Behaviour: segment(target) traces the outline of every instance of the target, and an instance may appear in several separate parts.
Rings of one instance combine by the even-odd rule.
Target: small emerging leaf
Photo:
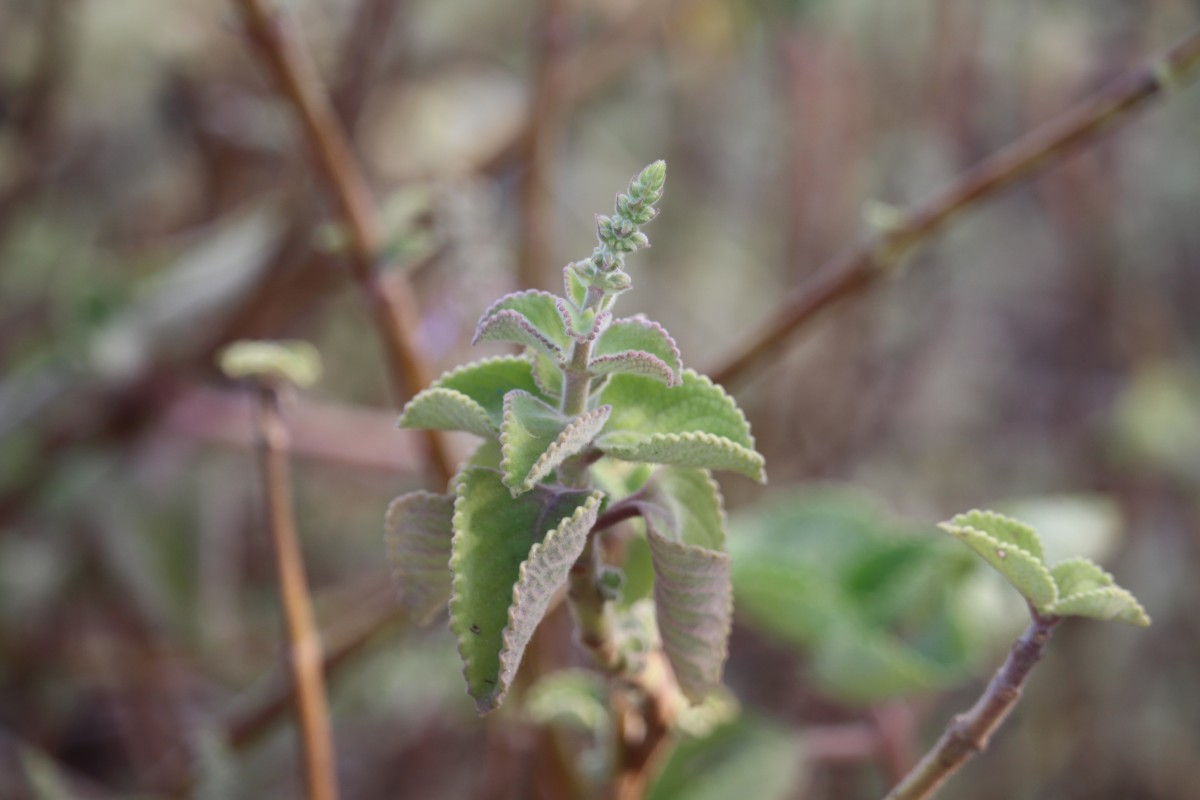
[[[588,446],[607,420],[612,407],[603,406],[570,419],[556,409],[527,393],[519,390],[508,393],[505,399],[501,436],[502,458],[500,466],[504,484],[509,487],[515,496],[528,491],[566,459],[579,453]]]
[[[497,436],[502,422],[504,397],[511,390],[523,390],[535,395],[542,394],[533,378],[530,362],[525,358],[517,356],[503,356],[476,361],[445,373],[427,389],[417,394],[405,407],[397,423],[398,427],[443,430],[461,430],[485,437]]]
[[[256,377],[287,381],[299,387],[308,387],[319,379],[321,372],[320,357],[315,347],[306,341],[296,340],[274,341],[259,341],[242,340],[233,343],[222,349],[218,356],[219,367],[230,378]]]
[[[597,439],[597,447],[608,455],[625,460],[737,471],[757,480],[765,480],[762,456],[756,452],[746,419],[731,397],[707,378],[685,369],[680,386],[670,388],[653,379],[627,374],[614,375],[599,397],[600,402],[612,405],[614,410],[603,432]]]
[[[385,538],[389,560],[399,592],[401,604],[410,612],[418,624],[425,624],[446,604],[451,588],[449,565],[451,548],[454,496],[418,491],[395,498],[389,506],[385,520]]]
[[[732,616],[731,562],[725,551],[725,517],[719,489],[707,471],[695,469],[660,468],[646,488],[642,508],[655,575],[654,591],[657,619],[664,648],[684,694],[696,702],[720,685],[723,665],[727,655]]]
[[[630,373],[655,378],[670,386],[679,384],[682,367],[682,362],[679,350],[670,334],[659,324],[641,317],[633,317],[612,322],[596,342],[588,368],[595,374],[619,373]]]
[[[1076,558],[1057,564],[1051,571],[1060,598],[1065,599],[1077,594],[1099,588],[1103,588],[1115,585],[1115,580],[1110,574],[1088,559]]]
[[[1133,595],[1126,590],[1116,586],[1111,586],[1075,594],[1056,603],[1052,610],[1054,614],[1061,616],[1073,615],[1090,617],[1102,620],[1116,620],[1143,627],[1150,625],[1150,619],[1143,608]]]
[[[1016,521],[992,512],[970,511],[938,525],[941,529],[957,537],[973,549],[998,571],[1041,613],[1047,613],[1058,598],[1058,591],[1049,571],[1040,559],[1041,546],[1034,531]],[[1039,555],[1034,555],[1021,544],[1033,547]]]
[[[582,308],[586,302],[588,287],[581,278],[574,263],[563,268],[564,290],[564,296],[578,308]],[[581,266],[586,268],[586,262],[582,262]]]
[[[532,290],[507,295],[496,302],[481,317],[473,341],[507,341],[533,348],[558,361],[563,359],[570,345],[571,338],[556,306],[556,297],[550,293]]]
[[[1112,576],[1097,565],[1086,559],[1074,559],[1057,564],[1051,572],[1058,588],[1060,598],[1050,611],[1054,614],[1062,616],[1070,615],[1085,616],[1105,620],[1117,620],[1140,626],[1147,626],[1151,623],[1145,611],[1132,594],[1116,585]]]
[[[951,520],[951,524],[961,526],[970,527],[987,534],[1000,542],[1015,545],[1031,555],[1040,562],[1045,562],[1044,548],[1040,537],[1032,527],[1016,519],[992,511],[980,510],[973,510],[957,515]]]
[[[456,488],[451,566],[454,590],[450,601],[451,629],[457,638],[469,691],[482,714],[499,706],[510,686],[525,648],[555,592],[565,583],[570,568],[582,550],[598,513],[603,493],[578,490],[553,490],[542,485],[514,499],[495,470],[471,467],[460,473]]]
[[[563,324],[571,337],[578,342],[585,342],[592,341],[607,329],[612,319],[612,314],[608,311],[600,311],[598,315],[594,310],[582,310],[569,301],[562,298],[555,298],[555,305]]]

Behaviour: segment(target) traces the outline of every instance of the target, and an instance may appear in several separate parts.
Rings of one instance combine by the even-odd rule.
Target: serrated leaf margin
[[[1057,587],[1049,571],[1043,562],[1027,551],[1015,544],[1001,541],[987,533],[971,526],[956,523],[963,515],[958,515],[950,521],[939,523],[939,528],[961,540],[1004,576],[1026,599],[1040,613],[1047,613],[1058,599]],[[1033,573],[1042,579],[1042,585],[1025,587],[1018,585],[1005,567],[1009,559],[1021,562],[1031,567]]]

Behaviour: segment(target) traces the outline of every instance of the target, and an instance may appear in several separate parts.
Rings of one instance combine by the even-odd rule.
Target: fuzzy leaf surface
[[[574,304],[577,308],[581,308],[585,305],[588,288],[573,265],[569,265],[563,268],[564,290],[564,296]]]
[[[686,697],[697,702],[719,685],[727,653],[733,606],[730,559],[725,550],[726,520],[719,488],[705,469],[660,468],[647,486],[643,501],[638,502],[646,522],[647,538],[654,570],[654,597],[658,624],[664,649]]]
[[[1084,616],[1105,620],[1117,620],[1140,626],[1147,626],[1151,623],[1145,611],[1133,595],[1115,584],[1113,577],[1097,565],[1086,559],[1072,559],[1056,565],[1050,572],[1059,590],[1060,598],[1054,605],[1050,612],[1062,616],[1071,615]]]
[[[556,399],[561,397],[563,389],[563,373],[559,366],[549,357],[538,351],[532,350],[527,352],[531,359],[533,379],[543,397]]]
[[[675,342],[668,332],[657,323],[641,317],[634,317],[613,321],[600,336],[594,348],[589,368],[594,374],[627,373],[654,378],[670,386],[680,384],[682,365],[681,355]]]
[[[507,341],[530,347],[543,353],[558,361],[562,359],[570,346],[571,338],[556,305],[557,298],[550,293],[533,290],[506,295],[487,309],[479,321],[473,341]]]
[[[517,390],[509,393],[505,399],[501,434],[503,482],[515,496],[528,491],[566,459],[580,452],[588,446],[607,420],[612,407],[602,406],[572,418],[565,417],[560,411],[526,392]]]
[[[563,298],[555,298],[555,305],[561,319],[568,333],[575,341],[582,342],[592,341],[608,327],[612,319],[611,311],[604,310],[597,313],[590,310],[582,310],[573,303]]]
[[[1014,520],[992,512],[971,511],[939,524],[940,528],[963,541],[1001,574],[1041,613],[1048,613],[1058,599],[1058,590],[1050,573],[1039,556],[1026,549],[1023,545],[1032,546],[1040,555],[1041,549],[1040,542],[1031,529]]]
[[[1117,585],[1075,594],[1056,603],[1052,610],[1054,614],[1061,616],[1083,616],[1103,620],[1116,620],[1143,627],[1150,626],[1150,619],[1144,609],[1132,594]]]
[[[538,396],[542,394],[534,380],[529,360],[516,356],[503,356],[475,361],[444,374],[428,388],[419,393],[407,403],[397,423],[402,428],[461,430],[485,437],[497,436],[502,422],[504,396],[512,390],[522,390]]]
[[[991,511],[981,510],[973,510],[957,515],[951,520],[951,524],[969,527],[987,534],[999,542],[1014,545],[1034,557],[1037,561],[1045,563],[1044,547],[1040,537],[1031,526],[1012,517]]]
[[[452,554],[453,593],[450,602],[451,628],[457,639],[469,690],[481,714],[498,707],[511,684],[525,648],[556,590],[566,582],[568,571],[583,548],[599,510],[604,493],[572,490],[555,490],[540,486],[514,499],[497,471],[469,466],[458,477],[454,510]]]
[[[762,456],[756,452],[746,419],[731,397],[707,378],[685,369],[680,386],[668,387],[651,378],[627,374],[614,375],[599,396],[599,402],[612,405],[614,410],[596,444],[606,454],[623,460],[670,464],[678,466],[733,470],[760,481],[765,480]]]
[[[452,525],[455,497],[423,491],[418,491],[397,497],[389,506],[385,519],[385,538],[391,570],[399,590],[400,602],[418,624],[426,624],[445,605],[451,590],[449,563],[451,553]]]

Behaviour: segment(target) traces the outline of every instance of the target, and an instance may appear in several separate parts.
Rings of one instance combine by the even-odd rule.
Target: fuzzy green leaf
[[[406,404],[397,423],[397,427],[433,430],[458,430],[484,437],[494,436],[497,432],[490,417],[484,408],[464,394],[447,389],[429,388],[419,393]]]
[[[648,800],[726,800],[739,797],[752,797],[756,800],[783,800],[797,796],[797,787],[803,785],[808,766],[802,737],[789,728],[745,715],[736,722],[722,726],[703,739],[683,739],[673,751],[648,795]]]
[[[939,524],[940,528],[963,541],[997,570],[1040,612],[1048,614],[1058,598],[1058,591],[1054,581],[1040,557],[1041,545],[1033,530],[1014,520],[992,512],[971,511]],[[1029,551],[1026,546],[1033,548],[1036,553]]]
[[[1060,601],[1053,606],[1052,613],[1061,616],[1084,616],[1104,620],[1114,620],[1144,627],[1150,625],[1150,619],[1143,608],[1133,595],[1126,590],[1116,586],[1111,586],[1077,593]]]
[[[732,616],[731,562],[725,551],[726,521],[719,489],[707,471],[698,469],[664,468],[654,474],[639,505],[643,512],[654,571],[654,594],[657,618],[664,649],[685,695],[695,702],[720,685],[722,669],[727,655]]]
[[[497,436],[502,422],[504,396],[512,390],[522,390],[538,396],[542,394],[533,378],[530,360],[517,356],[504,356],[475,361],[444,374],[427,389],[414,396],[405,407],[397,423],[398,427],[443,430],[461,430],[485,437]]]
[[[569,569],[581,552],[600,508],[603,492],[556,490],[540,486],[514,499],[501,481],[501,473],[485,468],[466,468],[457,481],[453,523],[454,533],[450,565],[453,576],[453,592],[450,602],[451,628],[457,638],[469,691],[481,714],[497,708],[510,686],[525,648],[555,592],[566,582]]]
[[[612,405],[614,409],[604,430],[596,440],[597,447],[608,455],[625,460],[737,471],[757,480],[765,480],[762,456],[756,452],[746,419],[731,397],[707,378],[685,369],[680,386],[668,387],[653,379],[629,374],[614,375],[599,396],[600,402]]]
[[[1060,563],[1051,569],[1051,574],[1057,587],[1060,599],[1064,600],[1076,594],[1100,588],[1116,585],[1113,576],[1090,560],[1083,558],[1074,558]]]
[[[533,290],[506,295],[485,311],[478,324],[473,342],[488,341],[502,341],[511,342],[533,348],[558,361],[563,359],[570,346],[571,338],[556,306],[556,297],[550,293]]]
[[[611,311],[604,310],[597,313],[593,310],[582,310],[573,303],[565,299],[555,297],[555,304],[556,308],[565,328],[573,339],[579,342],[585,342],[592,341],[607,329],[612,319]]]
[[[254,377],[288,382],[300,387],[309,387],[319,379],[321,372],[320,357],[315,347],[308,342],[299,340],[267,341],[240,340],[224,347],[218,355],[219,366],[226,375],[232,378]]]
[[[596,374],[621,373],[630,373],[654,378],[670,386],[679,385],[682,368],[682,360],[677,346],[670,334],[659,324],[642,317],[635,317],[613,321],[600,336],[593,350],[589,370]]]
[[[573,263],[563,268],[564,290],[564,296],[578,308],[582,308],[585,304],[588,289],[587,285],[580,276],[578,268],[586,268],[588,262],[581,262],[581,267]]]
[[[515,496],[528,491],[566,459],[580,452],[588,446],[606,422],[612,407],[602,406],[573,418],[567,418],[561,412],[526,392],[517,390],[509,393],[505,399],[501,434],[503,482]]]
[[[450,595],[451,583],[448,565],[451,553],[452,521],[455,500],[453,496],[418,491],[395,498],[389,506],[385,519],[385,538],[389,560],[399,593],[401,605],[406,608],[418,624],[426,624],[445,604]]]
[[[1149,617],[1133,595],[1115,584],[1114,577],[1092,562],[1081,558],[1068,560],[1057,565],[1050,572],[1058,588],[1060,598],[1049,611],[1054,614],[1062,616],[1070,615],[1085,616],[1105,620],[1117,620],[1140,626],[1150,625]]]
[[[826,693],[848,704],[868,704],[937,687],[946,678],[945,671],[893,637],[882,632],[849,627],[835,632],[817,646],[812,667],[817,679]]]
[[[611,723],[611,713],[608,706],[608,689],[604,677],[594,671],[579,669],[560,669],[538,680],[529,690],[525,700],[525,709],[532,719],[538,723],[586,732],[599,739],[607,732]]]
[[[563,375],[562,371],[555,361],[538,351],[530,350],[527,355],[531,358],[533,378],[542,395],[548,398],[561,398],[563,389]]]
[[[1002,543],[1014,545],[1032,556],[1039,562],[1045,562],[1044,548],[1040,537],[1031,526],[1014,518],[991,511],[975,509],[955,516],[949,523],[959,526],[971,527],[988,535]]]

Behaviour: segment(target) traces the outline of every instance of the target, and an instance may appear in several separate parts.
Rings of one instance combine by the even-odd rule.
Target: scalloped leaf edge
[[[939,523],[939,528],[964,542],[1009,581],[1039,613],[1049,613],[1048,609],[1058,600],[1057,586],[1045,564],[1032,554],[1015,544],[1000,541],[991,535],[969,525],[957,524],[953,521],[965,515],[958,515],[950,521]],[[1005,566],[1009,559],[1025,563],[1033,568],[1033,573],[1044,579],[1044,586],[1036,598],[1019,586]]]
[[[596,446],[607,455],[621,460],[735,471],[761,483],[766,483],[765,460],[761,454],[728,438],[700,431],[683,433],[641,435],[637,441],[613,443],[604,440],[613,435],[628,437],[631,432],[617,431],[596,438]],[[707,459],[701,462],[682,460],[665,460],[662,454],[662,448],[681,443],[700,443],[725,458]]]
[[[498,432],[486,410],[478,403],[467,395],[459,391],[438,386],[433,386],[418,393],[406,404],[395,424],[400,428],[444,430],[459,430],[485,437],[495,437]],[[423,414],[435,415],[432,421],[418,421],[418,417]]]
[[[515,475],[512,470],[512,444],[510,435],[511,425],[518,423],[513,410],[513,403],[520,396],[528,397],[536,401],[542,402],[525,391],[514,390],[506,394],[504,404],[504,420],[500,433],[501,454],[500,469],[503,483],[515,497],[529,491],[566,459],[580,452],[589,445],[603,427],[612,411],[612,406],[603,405],[568,420],[560,432],[535,461],[526,475],[522,476]]]

